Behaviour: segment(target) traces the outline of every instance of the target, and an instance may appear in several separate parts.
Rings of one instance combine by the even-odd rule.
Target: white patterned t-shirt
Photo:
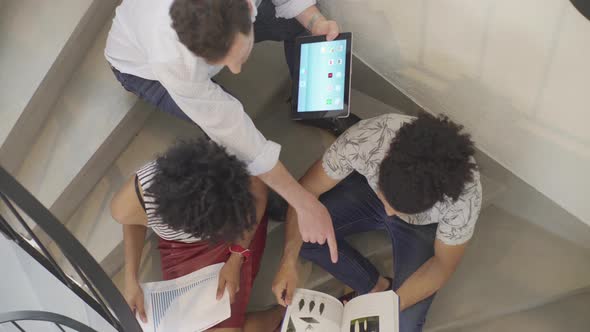
[[[338,138],[324,154],[322,165],[327,175],[332,179],[342,180],[354,171],[364,175],[374,192],[379,192],[378,185],[379,170],[381,163],[388,153],[389,147],[398,130],[404,123],[412,121],[414,117],[397,114],[387,114],[361,121],[350,128]],[[397,214],[401,219],[410,224],[423,225],[438,223],[436,238],[448,245],[457,245],[465,243],[472,237],[481,206],[482,194],[479,171],[473,170],[473,181],[467,183],[460,197],[455,201],[448,197],[437,203],[430,209],[424,212],[416,214]]]

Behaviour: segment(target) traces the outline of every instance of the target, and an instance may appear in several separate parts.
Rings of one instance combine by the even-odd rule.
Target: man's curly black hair
[[[188,141],[180,141],[156,159],[157,169],[151,185],[146,191],[154,196],[157,207],[156,212],[170,228],[188,233],[197,237],[206,238],[212,243],[223,241],[230,242],[242,237],[245,231],[251,230],[256,223],[256,214],[254,198],[250,191],[251,180],[245,164],[234,156],[227,153],[225,149],[212,141],[203,139]]]
[[[477,168],[472,157],[475,152],[474,144],[469,134],[462,132],[463,126],[452,122],[446,115],[435,116],[423,112],[414,121],[404,124],[398,131],[390,146],[388,154],[381,163],[378,182],[380,190],[389,204],[398,212],[409,214],[419,213],[427,210],[446,197],[457,200],[464,188],[465,184],[473,180],[473,170]]]

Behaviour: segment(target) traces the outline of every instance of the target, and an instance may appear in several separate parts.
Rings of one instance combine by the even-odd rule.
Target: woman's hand
[[[142,322],[147,323],[147,318],[145,313],[144,300],[144,295],[143,291],[141,287],[137,281],[130,281],[126,283],[124,292],[124,296],[129,306],[134,313],[138,314]]]
[[[282,260],[279,270],[276,274],[273,282],[272,289],[278,303],[285,307],[291,304],[295,288],[297,287],[298,282],[297,263],[297,259],[293,260]]]
[[[231,254],[229,259],[225,263],[220,272],[219,280],[216,299],[220,300],[223,296],[225,289],[227,288],[230,298],[230,302],[233,303],[235,299],[235,294],[239,292],[240,278],[242,262],[242,256],[235,254]]]

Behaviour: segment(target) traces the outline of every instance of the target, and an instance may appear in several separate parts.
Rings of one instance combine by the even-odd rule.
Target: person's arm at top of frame
[[[312,35],[316,36],[321,35],[326,35],[327,40],[332,40],[337,37],[340,32],[338,24],[332,20],[325,18],[318,8],[315,0],[273,0],[276,10],[277,17],[287,18],[285,19],[295,18],[300,22],[303,27],[310,31]]]
[[[147,229],[147,217],[136,194],[134,185],[135,177],[132,177],[115,195],[111,202],[111,216],[118,222],[123,225],[124,255],[125,259],[124,272],[125,277],[124,296],[131,309],[139,314],[139,316],[143,322],[147,322],[144,306],[144,295],[139,283],[138,273]]]

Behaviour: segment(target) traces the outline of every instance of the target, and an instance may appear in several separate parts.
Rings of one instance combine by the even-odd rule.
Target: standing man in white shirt
[[[233,74],[238,74],[249,56],[254,42],[266,39],[292,39],[306,29],[314,35],[326,35],[329,40],[334,39],[339,33],[338,23],[326,19],[315,5],[316,0],[271,0],[236,0],[124,0],[117,10],[107,41],[105,55],[117,78],[125,88],[163,111],[196,123],[211,139],[222,145],[246,163],[250,173],[256,176],[285,199],[297,212],[301,234],[304,241],[323,244],[327,242],[331,248],[332,260],[337,262],[337,251],[335,237],[330,216],[325,207],[296,181],[279,160],[281,146],[267,139],[258,131],[238,100],[226,92],[210,79],[226,65]],[[255,36],[255,32],[260,32],[262,36]]]

